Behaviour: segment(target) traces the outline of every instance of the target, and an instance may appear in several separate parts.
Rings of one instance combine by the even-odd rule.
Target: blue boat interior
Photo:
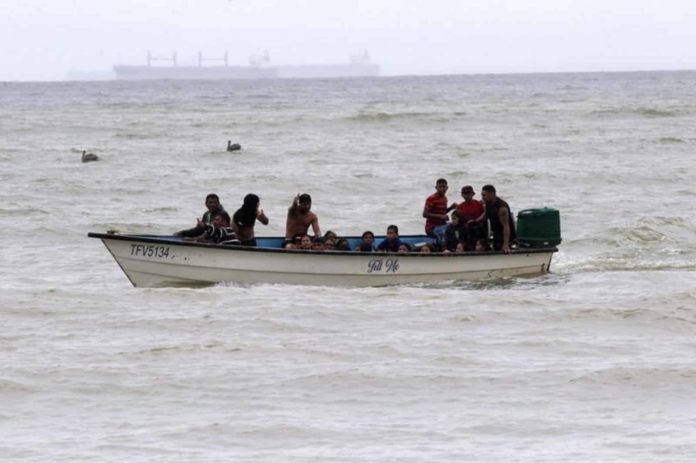
[[[425,235],[403,235],[398,238],[403,242],[409,244],[412,248],[416,248],[428,243],[435,243],[434,239]],[[276,248],[280,249],[284,247],[285,241],[283,237],[257,237],[257,247],[270,248]],[[360,245],[362,239],[359,237],[352,236],[350,237],[343,237],[349,241],[351,251]],[[184,241],[184,239],[176,236],[152,236],[148,238],[156,238],[165,239],[168,241]],[[375,236],[374,243],[375,247],[383,240],[387,237],[383,236]]]

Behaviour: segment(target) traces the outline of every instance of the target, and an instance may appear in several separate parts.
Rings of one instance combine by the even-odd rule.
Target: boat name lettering
[[[131,256],[156,257],[162,258],[163,257],[169,257],[170,247],[168,246],[147,245],[139,244],[131,244]]]
[[[371,259],[368,263],[368,269],[367,273],[377,273],[381,272],[388,273],[395,273],[398,271],[399,267],[398,259],[387,258],[387,259],[379,258],[381,259]]]

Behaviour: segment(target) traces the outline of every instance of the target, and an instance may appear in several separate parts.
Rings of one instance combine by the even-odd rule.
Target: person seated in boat
[[[337,237],[336,233],[330,230],[328,230],[328,231],[324,233],[323,240],[325,250],[333,250],[335,246],[335,244],[338,238]]]
[[[412,251],[411,250],[410,246],[406,243],[402,242],[399,246],[397,252],[400,254],[407,254]]]
[[[349,241],[345,238],[340,238],[336,241],[335,245],[334,250],[339,251],[350,251],[350,245]]]
[[[331,230],[329,230],[325,232],[323,237],[325,241],[330,239],[334,241],[334,243],[337,239],[337,234]]]
[[[443,251],[453,252],[459,242],[466,242],[467,238],[467,229],[465,224],[463,221],[463,214],[459,209],[455,209],[451,215],[451,220],[445,230],[443,244],[442,242]]]
[[[475,252],[480,253],[486,252],[490,250],[488,240],[482,238],[478,240],[477,239],[475,246]]]
[[[230,219],[229,214],[225,211],[220,211],[213,215],[213,221],[211,225],[206,226],[203,233],[197,237],[186,237],[183,239],[192,241],[216,244],[236,239],[236,236],[230,226]]]
[[[312,239],[309,235],[305,234],[301,235],[300,244],[296,249],[305,250],[311,250],[312,248]]]
[[[214,214],[225,210],[221,203],[217,194],[211,193],[206,196],[205,203],[207,209],[200,219],[197,219],[197,224],[194,228],[179,231],[175,233],[175,236],[186,237],[198,237],[203,234],[208,226],[212,225]]]
[[[294,235],[291,240],[285,240],[283,244],[283,248],[288,249],[299,249],[301,246],[301,241],[303,235],[305,235],[300,233]]]
[[[403,243],[399,238],[399,233],[397,225],[389,225],[387,229],[387,235],[385,239],[377,246],[377,250],[381,252],[398,252],[399,246]]]
[[[459,241],[456,246],[454,252],[458,254],[466,251],[466,245],[463,241]]]
[[[263,224],[268,226],[269,220],[260,207],[260,198],[254,194],[248,194],[244,197],[243,204],[233,215],[231,226],[242,246],[251,246],[255,247],[257,245],[254,232],[254,225],[257,220]]]
[[[511,251],[510,245],[516,237],[514,218],[508,203],[498,196],[495,187],[489,184],[482,187],[482,198],[485,203],[486,211],[486,217],[490,222],[491,231],[493,238],[491,243],[494,250],[503,252],[508,255]]]
[[[428,243],[425,244],[419,248],[419,253],[424,254],[429,254],[433,252],[434,252],[434,247],[432,244]]]
[[[375,238],[374,233],[368,230],[368,231],[363,232],[362,236],[362,240],[359,245],[355,249],[355,251],[366,252],[372,252],[375,250],[374,246],[374,242]]]
[[[311,249],[312,251],[323,252],[325,249],[324,241],[322,237],[314,237],[311,242]]]
[[[457,206],[453,204],[448,207],[448,200],[446,194],[448,187],[447,179],[441,178],[436,181],[436,192],[432,194],[426,199],[422,215],[426,219],[425,226],[425,233],[439,242],[444,239],[444,232],[449,219],[448,212]]]
[[[310,194],[299,194],[294,198],[292,203],[288,210],[286,222],[286,227],[285,238],[286,242],[292,239],[293,236],[298,233],[306,234],[311,224],[313,232],[315,236],[321,236],[319,224],[317,215],[311,211],[312,200]]]
[[[469,185],[464,185],[461,190],[461,194],[464,200],[456,206],[457,210],[461,211],[462,215],[461,222],[466,226],[467,236],[467,250],[473,250],[477,239],[485,237],[487,231],[485,205],[484,202],[474,199],[475,193],[473,187]]]

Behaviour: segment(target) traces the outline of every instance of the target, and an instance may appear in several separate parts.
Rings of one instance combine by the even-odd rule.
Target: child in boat
[[[377,246],[377,250],[381,252],[398,252],[399,246],[403,243],[399,238],[399,233],[397,225],[389,225],[387,229],[387,237]]]
[[[490,246],[487,240],[485,239],[480,239],[476,241],[475,250],[475,252],[480,253],[486,252],[490,250]]]
[[[365,231],[362,235],[362,240],[359,245],[355,249],[355,251],[366,252],[372,252],[375,250],[374,245],[374,241],[375,237],[373,232],[369,231]]]
[[[463,218],[463,214],[459,209],[455,209],[451,215],[451,220],[445,229],[444,234],[443,250],[454,252],[458,243],[467,241],[467,230]]]
[[[350,244],[348,240],[344,238],[340,238],[336,241],[335,245],[334,250],[339,251],[350,251]]]
[[[398,253],[401,254],[407,254],[411,251],[410,247],[407,243],[403,243],[403,242],[399,245],[398,249]]]
[[[429,244],[424,244],[424,245],[420,247],[419,252],[422,254],[429,254],[433,252],[433,245]]]
[[[300,244],[296,249],[307,250],[311,250],[312,248],[312,239],[309,235],[305,234],[301,235]]]
[[[311,250],[314,251],[321,252],[325,250],[324,241],[322,237],[314,237],[311,242]]]
[[[286,240],[282,246],[286,249],[300,249],[301,246],[301,242],[303,234],[299,233],[293,236],[291,240]]]
[[[183,238],[186,240],[192,240],[198,242],[216,243],[215,244],[236,239],[236,236],[230,227],[230,217],[228,213],[224,211],[220,211],[214,214],[212,224],[205,227],[204,232],[200,235],[194,238]]]

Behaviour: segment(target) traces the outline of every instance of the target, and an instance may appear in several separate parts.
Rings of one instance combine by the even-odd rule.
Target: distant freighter
[[[259,79],[282,78],[329,78],[379,76],[379,65],[371,63],[367,50],[363,54],[351,56],[350,63],[344,64],[271,65],[267,50],[263,55],[258,55],[250,57],[248,66],[229,66],[227,51],[222,59],[203,58],[202,52],[198,54],[198,66],[178,66],[176,53],[173,53],[171,58],[155,58],[148,52],[146,65],[117,65],[113,67],[117,79],[124,80],[175,79]],[[171,62],[171,66],[153,66],[153,61],[166,61]],[[207,61],[222,61],[223,65],[202,65]]]

